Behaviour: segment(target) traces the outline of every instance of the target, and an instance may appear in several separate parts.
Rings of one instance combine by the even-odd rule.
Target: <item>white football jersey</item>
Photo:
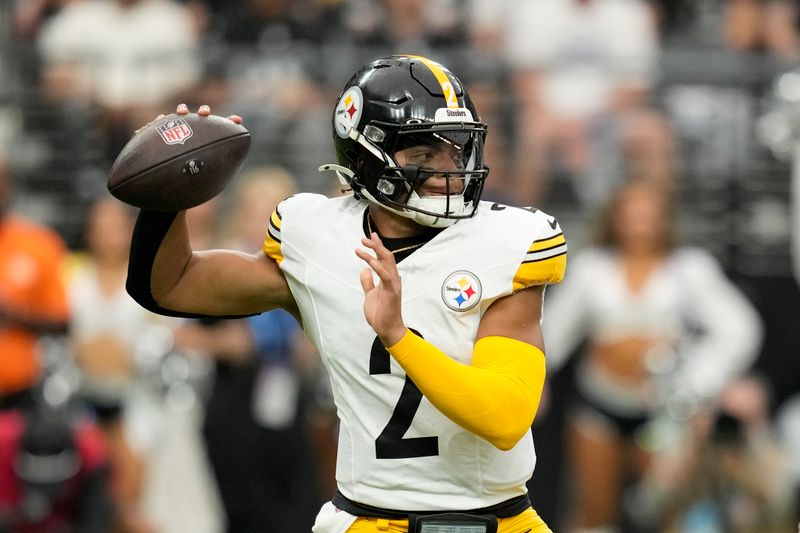
[[[336,478],[340,492],[354,502],[387,509],[412,510],[461,510],[487,507],[524,494],[535,465],[535,451],[530,433],[512,449],[504,452],[452,422],[432,406],[389,355],[363,316],[364,295],[358,275],[367,265],[354,254],[361,245],[366,204],[351,197],[331,198],[310,194],[298,194],[282,202],[271,218],[263,250],[281,266],[300,310],[305,333],[317,347],[329,372],[340,424]],[[397,265],[403,282],[402,312],[406,325],[454,359],[465,364],[471,364],[474,341],[481,317],[492,302],[527,286],[559,282],[565,273],[566,243],[556,220],[542,212],[482,202],[475,216],[449,226]]]

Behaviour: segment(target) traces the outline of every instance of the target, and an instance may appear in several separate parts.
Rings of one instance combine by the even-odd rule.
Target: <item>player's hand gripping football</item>
[[[201,105],[196,113],[190,113],[185,103],[176,107],[176,114],[161,115],[137,131],[121,150],[111,168],[107,180],[107,187],[113,196],[126,203],[150,211],[177,212],[197,206],[218,195],[236,175],[243,164],[251,143],[250,133],[242,124],[242,118],[236,115],[222,117],[211,114],[211,107]]]
[[[388,347],[394,345],[404,336],[406,331],[401,312],[401,279],[392,253],[385,247],[376,233],[372,233],[370,239],[362,238],[362,244],[374,252],[374,256],[363,249],[356,249],[357,256],[366,262],[370,268],[363,269],[360,274],[361,285],[365,293],[364,312],[367,321],[377,334],[384,345]],[[379,283],[375,285],[372,273],[373,271],[378,275]]]
[[[211,109],[209,105],[200,105],[197,111],[197,114],[203,116],[209,116],[211,113]],[[185,115],[189,114],[189,109],[186,104],[180,103],[176,109],[176,114],[181,115]],[[160,114],[152,120],[152,121],[136,130],[134,134],[138,133],[157,121],[167,116],[163,114]],[[242,124],[243,120],[239,115],[229,115],[227,118],[237,124]]]
[[[204,104],[199,106],[196,114],[203,116],[209,116],[211,113],[211,109],[209,105]],[[176,109],[176,113],[179,115],[185,115],[189,114],[189,110],[187,104],[179,104]],[[230,115],[226,118],[237,124],[242,124],[243,120],[239,115]]]

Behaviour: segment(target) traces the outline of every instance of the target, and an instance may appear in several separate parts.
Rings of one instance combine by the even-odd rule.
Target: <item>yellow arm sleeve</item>
[[[531,425],[538,408],[545,377],[545,358],[542,351],[530,344],[507,337],[495,336],[482,338],[474,345],[472,365],[465,365],[453,360],[429,342],[407,330],[405,337],[387,349],[428,400],[440,411],[460,426],[488,441],[501,450],[509,450],[523,437]]]

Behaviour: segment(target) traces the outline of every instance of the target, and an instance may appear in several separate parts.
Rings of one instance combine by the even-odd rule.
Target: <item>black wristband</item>
[[[165,308],[158,304],[152,294],[151,287],[151,278],[153,265],[160,246],[169,229],[177,216],[177,212],[163,212],[149,211],[144,209],[139,212],[132,236],[126,285],[126,289],[133,299],[143,307],[153,312],[161,315],[186,318],[245,318],[253,314],[223,316],[181,312]]]

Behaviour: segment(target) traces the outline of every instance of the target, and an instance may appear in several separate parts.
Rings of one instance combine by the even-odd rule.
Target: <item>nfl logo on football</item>
[[[172,119],[157,127],[157,130],[164,142],[169,145],[180,144],[184,144],[193,135],[193,131],[185,120],[179,118],[177,119]]]

